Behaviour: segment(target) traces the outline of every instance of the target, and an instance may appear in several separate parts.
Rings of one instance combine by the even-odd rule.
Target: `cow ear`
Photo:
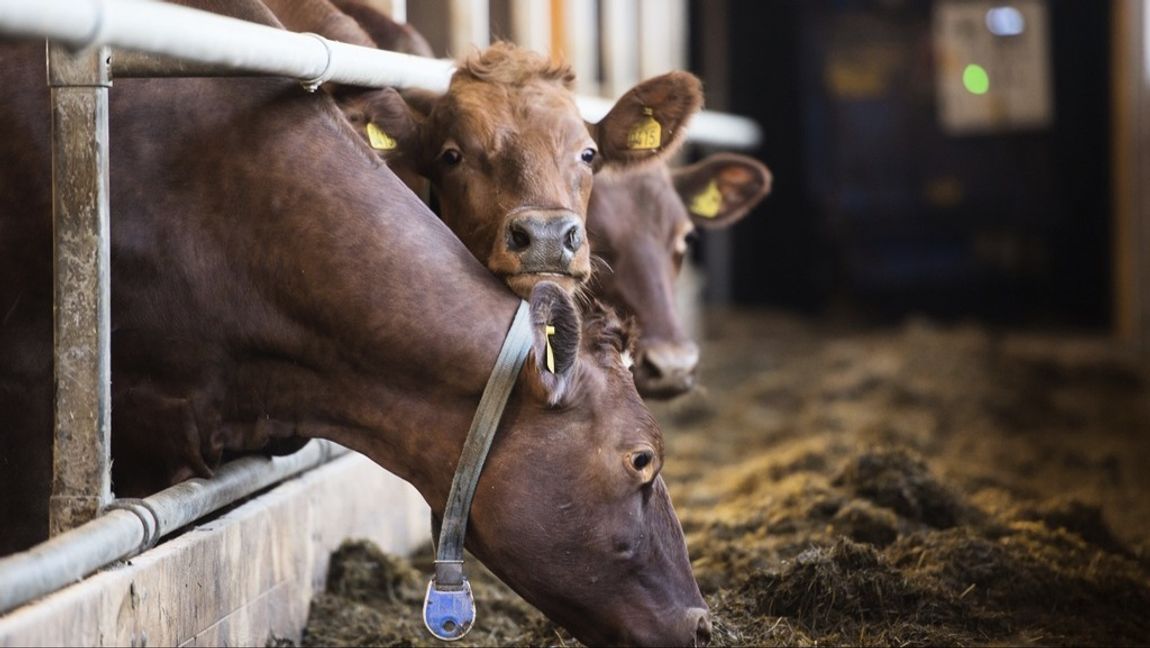
[[[695,224],[702,227],[719,228],[728,226],[741,219],[770,192],[773,178],[767,167],[757,160],[741,155],[724,153],[710,156],[697,163],[672,172],[673,183]]]
[[[342,93],[336,97],[341,109],[359,133],[377,153],[390,162],[399,157],[415,158],[419,143],[423,115],[412,109],[402,96],[391,87],[377,90]]]
[[[698,78],[688,72],[676,71],[652,78],[637,85],[619,99],[605,117],[592,128],[604,168],[622,168],[656,160],[665,160],[676,151],[683,141],[689,119],[702,107],[703,99],[701,83]]]
[[[545,281],[537,283],[531,293],[529,301],[534,341],[527,368],[530,379],[550,407],[562,405],[570,395],[577,371],[580,342],[581,321],[575,305],[568,293],[555,283]]]

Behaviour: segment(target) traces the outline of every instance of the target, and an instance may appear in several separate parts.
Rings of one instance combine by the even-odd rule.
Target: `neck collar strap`
[[[533,340],[529,304],[521,301],[475,413],[452,483],[438,538],[434,576],[428,586],[423,609],[424,622],[431,635],[445,641],[459,640],[468,633],[475,621],[475,606],[469,583],[463,572],[463,551],[468,515],[479,477],[506,404],[532,346]]]

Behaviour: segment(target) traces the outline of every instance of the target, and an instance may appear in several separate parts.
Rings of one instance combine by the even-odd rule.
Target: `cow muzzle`
[[[695,386],[695,373],[699,358],[699,351],[695,342],[687,341],[676,343],[658,342],[643,346],[640,350],[634,367],[635,383],[641,395],[651,398],[671,398],[690,391]]]
[[[632,627],[625,630],[624,635],[603,641],[591,640],[591,644],[603,643],[617,645],[652,646],[708,646],[712,636],[712,625],[706,607],[691,607],[682,612],[673,619],[669,619],[655,626],[643,628]]]
[[[507,222],[504,229],[503,249],[498,251],[509,271],[503,273],[511,287],[519,294],[528,294],[535,283],[544,280],[554,281],[571,293],[590,273],[590,257],[586,232],[582,219],[568,209],[525,210],[515,213]]]
[[[693,608],[688,611],[686,626],[686,632],[692,640],[691,646],[707,646],[710,642],[712,635],[712,625],[710,621],[708,611],[704,608]]]

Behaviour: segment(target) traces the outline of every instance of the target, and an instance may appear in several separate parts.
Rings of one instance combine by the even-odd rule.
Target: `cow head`
[[[396,157],[388,161],[394,168],[410,165],[431,181],[439,201],[441,217],[480,260],[524,298],[540,280],[552,280],[571,292],[591,274],[591,258],[584,225],[594,173],[609,169],[619,170],[664,159],[681,143],[686,121],[702,104],[700,81],[686,72],[674,72],[645,81],[626,93],[598,124],[586,124],[580,116],[571,89],[573,74],[568,66],[554,63],[541,55],[500,42],[461,63],[445,96],[420,100],[422,118],[394,108],[378,108],[381,121],[373,126],[395,142]]]
[[[772,176],[766,167],[756,160],[741,155],[717,154],[689,167],[670,172],[662,164],[643,171],[618,175],[603,174],[596,178],[587,224],[595,253],[604,260],[608,269],[597,273],[592,289],[619,311],[635,317],[641,330],[634,371],[636,384],[645,397],[671,397],[692,388],[699,349],[688,336],[675,310],[673,286],[695,228],[722,228],[737,222],[770,191]]]
[[[707,641],[710,631],[707,608],[694,581],[683,534],[660,474],[663,461],[663,435],[637,393],[622,357],[629,335],[618,319],[592,305],[583,322],[570,296],[552,282],[541,282],[533,289],[530,300],[535,343],[481,477],[471,512],[468,547],[506,583],[588,645],[696,645]]]

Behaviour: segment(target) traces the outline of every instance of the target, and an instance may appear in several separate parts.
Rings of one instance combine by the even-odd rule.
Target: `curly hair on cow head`
[[[544,55],[506,41],[497,41],[488,48],[473,53],[461,61],[455,74],[458,77],[470,77],[474,80],[509,85],[524,85],[537,80],[558,83],[569,90],[574,87],[575,75],[569,64],[561,60],[554,60]]]
[[[582,311],[584,339],[587,350],[596,355],[600,362],[611,364],[624,353],[634,355],[638,334],[637,326],[633,317],[620,318],[614,309],[595,299],[590,299],[582,305]]]

